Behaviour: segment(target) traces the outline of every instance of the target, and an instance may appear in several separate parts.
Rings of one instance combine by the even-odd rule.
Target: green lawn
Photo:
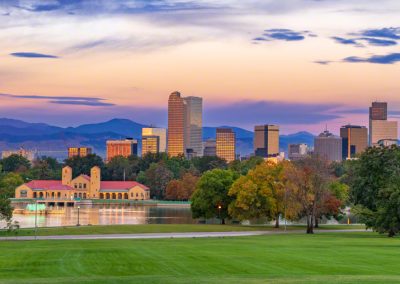
[[[271,230],[278,230],[271,226],[253,226],[231,225],[214,225],[192,224],[164,224],[166,225],[158,224],[149,224],[145,225],[117,225],[97,226],[63,227],[39,228],[38,231],[38,235],[44,236],[51,235],[76,235],[99,234],[110,234],[155,233],[188,232],[216,232],[239,231]],[[365,225],[322,225],[320,229],[364,229]],[[24,236],[34,236],[34,229],[20,229],[17,235]],[[305,230],[305,226],[288,226],[287,230]],[[0,237],[10,235],[6,230],[0,230]],[[284,230],[283,226],[279,230]]]
[[[400,283],[400,239],[383,236],[373,233],[348,233],[328,233],[312,235],[298,234],[226,238],[166,239],[138,240],[93,240],[47,241],[12,241],[0,242],[0,283],[7,283],[325,283]]]

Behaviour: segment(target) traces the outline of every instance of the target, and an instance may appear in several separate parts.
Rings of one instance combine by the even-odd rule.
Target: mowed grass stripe
[[[218,238],[131,240],[89,240],[13,241],[0,243],[0,282],[14,283],[65,283],[69,282],[94,283],[210,283],[262,283],[270,281],[276,283],[347,283],[383,283],[394,283],[400,281],[400,238],[393,239],[373,233],[328,233],[313,235],[300,234]]]

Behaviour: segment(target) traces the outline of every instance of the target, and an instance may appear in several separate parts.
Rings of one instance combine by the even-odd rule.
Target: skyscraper
[[[172,157],[185,154],[185,118],[185,112],[186,104],[184,100],[179,92],[174,92],[170,94],[168,102],[168,154]]]
[[[369,110],[369,142],[370,146],[378,146],[380,140],[398,140],[398,126],[397,121],[387,121],[387,102],[373,102]]]
[[[168,107],[168,153],[172,156],[177,156],[181,154],[189,156],[202,156],[202,98],[198,97],[189,97],[183,98],[179,92],[174,92],[169,96]]]
[[[340,132],[340,136],[342,139],[342,156],[343,160],[353,158],[358,154],[362,153],[368,146],[368,132],[367,128],[363,126],[350,125],[346,125],[341,127]]]
[[[216,140],[214,139],[209,139],[205,141],[203,145],[204,145],[203,154],[205,156],[216,156]]]
[[[142,128],[142,156],[147,153],[155,153],[166,152],[166,142],[167,144],[166,137],[166,129],[164,128],[160,128],[151,127],[147,128]]]
[[[84,157],[92,153],[92,148],[86,147],[69,147],[68,150],[68,158],[74,157],[75,156]]]
[[[217,157],[224,159],[228,162],[234,161],[235,160],[236,148],[236,138],[235,134],[232,129],[228,128],[217,128],[216,133],[216,153]]]
[[[107,148],[106,151],[106,161],[108,162],[113,158],[117,156],[129,157],[129,156],[133,155],[137,156],[137,140],[131,138],[127,138],[123,140],[107,140],[106,143]]]
[[[202,98],[190,96],[191,97],[185,97],[184,99],[186,103],[185,136],[185,149],[186,153],[190,152],[195,156],[202,156]]]
[[[308,153],[308,145],[303,143],[299,144],[289,144],[288,147],[288,156],[289,160],[298,160],[307,157]]]
[[[329,161],[341,161],[342,159],[342,138],[334,135],[327,130],[323,132],[318,136],[314,138],[314,154]]]
[[[271,125],[265,124],[267,125],[255,126],[254,139],[254,151],[256,156],[265,157],[271,157],[279,155],[279,126],[275,125]]]

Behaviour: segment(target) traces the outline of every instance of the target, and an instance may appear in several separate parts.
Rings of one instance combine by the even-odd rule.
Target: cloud
[[[360,42],[363,42],[369,45],[376,46],[389,46],[398,45],[396,40],[400,39],[400,28],[383,28],[381,29],[376,29],[366,30],[355,33],[350,33],[351,38],[345,38],[336,36],[330,37],[338,43],[346,45],[353,45],[357,47],[366,47]]]
[[[326,60],[316,60],[318,61],[314,61],[314,63],[322,65],[330,65],[328,64],[332,63],[332,61]]]
[[[265,30],[264,36],[270,39],[288,41],[300,41],[305,39],[305,37],[302,32],[298,32],[288,29],[267,29],[269,30]]]
[[[392,39],[396,39],[396,40],[400,39],[400,27],[395,27],[397,28],[391,27],[389,28],[375,29],[365,30],[361,33],[363,36],[372,37],[385,38]]]
[[[93,97],[84,97],[62,96],[51,96],[29,95],[17,95],[0,93],[0,97],[3,97],[17,99],[25,99],[44,100],[50,103],[54,104],[71,105],[94,106],[114,106],[114,104],[105,102],[104,103],[105,99],[101,98]]]
[[[335,37],[331,37],[331,38],[336,41],[335,42],[346,45],[353,45],[359,47],[363,47],[363,45],[357,42],[357,39],[348,39],[340,37],[336,37],[335,35]]]
[[[60,58],[57,56],[51,55],[38,53],[30,52],[18,52],[14,53],[9,54],[12,56],[26,58],[53,58],[51,59]]]
[[[394,64],[400,61],[400,53],[389,53],[391,54],[383,55],[375,55],[365,58],[354,56],[348,57],[343,59],[344,62],[357,63],[364,63],[385,64]]]

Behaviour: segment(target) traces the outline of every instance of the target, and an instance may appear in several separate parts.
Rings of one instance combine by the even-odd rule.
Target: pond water
[[[82,225],[99,225],[122,224],[190,224],[197,223],[197,220],[192,219],[190,208],[181,206],[164,206],[160,207],[154,206],[132,205],[105,204],[103,205],[81,206],[79,210],[79,223]],[[60,214],[49,214],[45,215],[41,214],[37,214],[37,225],[40,227],[67,226],[75,226],[78,222],[78,208],[74,207],[65,207],[64,212]],[[21,228],[35,227],[35,214],[13,214],[13,220],[18,221]]]

